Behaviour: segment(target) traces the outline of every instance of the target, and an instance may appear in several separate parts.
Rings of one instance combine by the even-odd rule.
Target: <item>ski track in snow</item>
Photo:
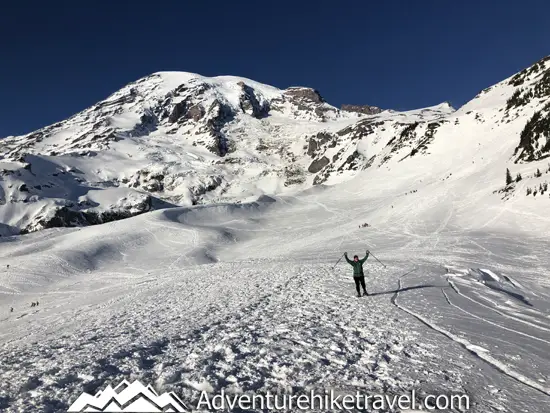
[[[503,317],[519,322],[526,325],[543,331],[550,332],[550,329],[509,314],[507,314],[497,309],[498,305],[497,303],[493,302],[493,307],[490,306],[476,300],[460,292],[460,290],[456,284],[452,281],[448,279],[449,284],[457,294],[478,305],[488,309],[498,314]],[[520,335],[524,333],[519,332]],[[491,300],[485,298],[489,301]]]
[[[509,328],[500,324],[498,324],[487,319],[476,315],[456,305],[452,302],[447,294],[444,290],[441,290],[448,304],[471,317],[475,318],[484,322],[485,323],[492,325],[500,329],[506,330],[514,333],[515,334],[521,335],[537,341],[539,341],[550,345],[550,342],[548,341],[532,335],[524,333],[520,331]]]
[[[451,340],[461,345],[467,350],[482,360],[486,362],[498,370],[521,383],[537,390],[546,395],[550,396],[550,387],[546,387],[535,381],[512,369],[487,353],[485,349],[475,345],[464,339],[452,333],[437,325],[425,317],[399,304],[398,299],[399,294],[397,291],[391,300],[395,306],[416,318],[428,327],[442,334]],[[503,326],[498,325],[475,315],[453,304],[444,290],[441,290],[446,300],[450,305],[471,316],[482,320],[490,324],[495,325],[499,328],[510,330]],[[401,279],[398,279],[399,289],[401,289]],[[547,342],[536,337],[528,336],[531,338]],[[514,331],[515,333],[525,335],[524,333]]]

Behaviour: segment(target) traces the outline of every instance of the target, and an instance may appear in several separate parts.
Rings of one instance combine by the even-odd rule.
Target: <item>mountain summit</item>
[[[343,105],[342,111],[327,103],[317,90],[304,87],[292,87],[282,90],[244,78],[228,76],[208,77],[182,72],[159,72],[129,84],[106,99],[68,119],[23,136],[5,138],[0,143],[0,186],[2,234],[24,233],[50,227],[96,224],[139,214],[152,209],[180,205],[251,201],[263,196],[299,191],[321,184],[331,185],[350,180],[366,169],[363,179],[368,183],[368,169],[390,170],[395,182],[413,182],[422,176],[443,180],[459,167],[462,174],[478,173],[480,168],[489,168],[491,177],[503,176],[506,168],[538,162],[549,156],[550,76],[549,59],[545,58],[516,75],[485,90],[457,111],[447,103],[408,112],[389,111],[370,106]],[[510,195],[518,189],[510,185],[499,187],[495,178],[487,192]]]

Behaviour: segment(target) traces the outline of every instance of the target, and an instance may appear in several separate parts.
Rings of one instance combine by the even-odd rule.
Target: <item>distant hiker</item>
[[[347,252],[344,254],[347,262],[353,267],[353,275],[358,296],[361,297],[361,292],[360,287],[362,287],[364,295],[368,295],[366,288],[363,267],[364,262],[366,261],[370,253],[367,249],[365,258],[360,260],[357,255],[354,254],[353,261],[348,258]]]
[[[12,312],[13,314],[14,309],[12,306],[10,309],[11,314]]]
[[[31,307],[34,307],[35,305],[35,304],[33,301],[31,304]]]
[[[40,305],[39,304],[38,300],[36,303],[36,306]]]

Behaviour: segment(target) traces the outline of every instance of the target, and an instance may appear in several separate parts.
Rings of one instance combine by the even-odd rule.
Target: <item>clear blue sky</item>
[[[401,110],[433,105],[447,100],[457,108],[481,90],[520,70],[550,53],[550,1],[468,0],[399,0],[387,1],[307,0],[248,1],[188,0],[140,1],[3,1],[0,13],[0,137],[25,133],[66,118],[104,98],[127,83],[156,71],[175,70],[195,72],[208,76],[227,74],[243,76],[282,88],[294,85],[315,86],[330,103],[338,106],[343,103],[366,104]]]

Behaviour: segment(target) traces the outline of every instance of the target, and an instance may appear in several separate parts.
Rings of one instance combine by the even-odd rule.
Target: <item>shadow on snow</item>
[[[425,285],[419,285],[406,287],[394,290],[386,291],[381,292],[369,293],[369,296],[374,296],[383,295],[394,294],[403,292],[411,290],[414,290],[426,288],[448,288],[448,286],[441,286],[429,284]]]

